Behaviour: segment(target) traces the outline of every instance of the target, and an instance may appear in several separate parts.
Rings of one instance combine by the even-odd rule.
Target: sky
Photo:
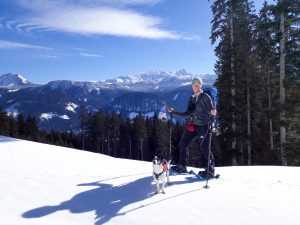
[[[0,135],[0,210],[1,214],[0,224],[5,225],[116,225],[155,225],[159,224],[170,225],[251,225],[255,224],[270,225],[299,225],[300,197],[300,167],[264,166],[217,167],[216,172],[220,174],[220,178],[208,181],[208,189],[203,188],[205,182],[199,180],[193,175],[174,175],[170,176],[171,185],[166,185],[165,190],[166,194],[153,194],[156,190],[152,175],[152,163],[148,162],[116,158],[94,153],[33,142],[8,138]],[[192,168],[197,172],[198,168]]]
[[[6,73],[21,74],[33,83],[44,84],[52,80],[72,80],[99,81],[126,75],[131,75],[151,71],[177,71],[183,69],[194,74],[213,74],[215,61],[214,48],[210,42],[210,22],[212,17],[209,0],[69,0],[0,0],[0,75]],[[256,7],[260,8],[264,0],[254,0]]]

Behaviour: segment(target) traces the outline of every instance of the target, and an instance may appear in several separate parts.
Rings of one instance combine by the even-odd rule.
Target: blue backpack
[[[203,88],[203,92],[207,94],[211,97],[213,104],[216,110],[218,111],[218,92],[216,88],[212,86],[206,86],[204,87]],[[218,116],[215,116],[214,119],[215,127],[218,127],[219,125]]]

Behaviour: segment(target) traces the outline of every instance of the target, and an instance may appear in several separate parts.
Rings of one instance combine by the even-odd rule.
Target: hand
[[[216,116],[217,115],[217,111],[214,109],[213,109],[210,111],[211,115]]]
[[[172,108],[168,108],[168,112],[170,113],[174,113],[174,109]]]

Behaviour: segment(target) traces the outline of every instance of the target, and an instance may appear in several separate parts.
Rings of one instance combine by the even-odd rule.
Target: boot
[[[172,170],[178,173],[187,173],[188,172],[186,166],[180,165],[180,164],[176,166],[171,166],[171,170]]]
[[[207,169],[203,170],[201,170],[198,172],[198,176],[202,176],[200,177],[205,178],[207,177]],[[214,178],[215,177],[214,170],[215,169],[210,168],[209,174],[208,178]]]

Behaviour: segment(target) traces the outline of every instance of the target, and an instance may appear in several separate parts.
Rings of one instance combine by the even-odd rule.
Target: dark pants
[[[180,165],[185,166],[187,165],[187,147],[190,142],[195,138],[196,138],[200,145],[200,149],[203,156],[204,157],[205,165],[207,165],[208,158],[209,144],[209,137],[210,135],[208,129],[208,125],[203,125],[205,126],[196,126],[196,131],[194,132],[190,132],[186,130],[184,132],[179,144],[180,148],[180,152],[179,163]],[[211,160],[213,160],[213,157],[211,153]]]

